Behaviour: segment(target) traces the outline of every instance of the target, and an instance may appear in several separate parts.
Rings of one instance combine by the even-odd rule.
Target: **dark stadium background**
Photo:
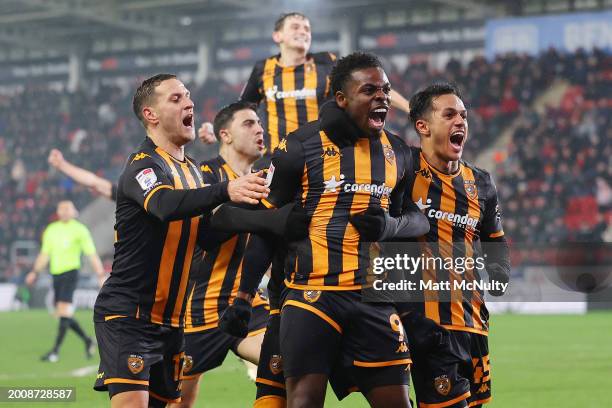
[[[326,1],[146,0],[105,1],[83,0],[1,0],[0,9],[0,293],[0,321],[15,329],[0,351],[0,360],[20,352],[20,359],[40,371],[40,377],[17,374],[7,363],[0,364],[0,384],[63,384],[36,360],[45,347],[35,326],[51,320],[43,309],[48,303],[49,279],[42,279],[28,292],[22,282],[38,252],[41,231],[53,218],[57,200],[72,198],[81,212],[80,220],[89,226],[107,268],[112,260],[113,203],[94,195],[49,168],[46,158],[50,149],[59,148],[68,160],[114,181],[127,155],[145,135],[131,110],[131,94],[142,79],[159,72],[173,72],[191,88],[199,123],[212,120],[216,109],[236,99],[255,61],[278,51],[271,39],[272,24],[280,12],[300,11],[309,16],[313,31],[313,51],[331,51],[341,56],[358,49],[373,52],[383,57],[392,87],[407,97],[432,80],[449,80],[459,84],[469,108],[470,139],[463,157],[494,173],[504,216],[505,232],[513,247],[513,292],[490,308],[500,314],[492,318],[492,356],[500,349],[500,378],[494,376],[494,408],[521,401],[521,406],[605,406],[604,388],[612,386],[611,313],[612,299],[609,243],[612,239],[612,0],[481,0],[393,1],[345,0]],[[513,366],[512,358],[522,356],[516,341],[528,342],[526,348],[534,347],[533,358],[544,358],[548,343],[563,342],[572,327],[586,335],[567,339],[568,349],[557,350],[567,363],[560,369],[549,354],[551,365],[541,369]],[[573,273],[559,273],[559,253],[580,241],[580,253],[600,254],[597,267],[588,262],[586,291]],[[574,402],[555,393],[554,386],[580,359],[594,362],[584,373],[595,379],[577,377],[572,390],[582,396]],[[83,322],[91,320],[89,309],[96,295],[96,280],[86,264],[76,299]],[[529,389],[504,392],[503,379],[524,375],[539,379],[555,402]],[[393,111],[387,126],[411,144],[419,143],[406,115]],[[204,147],[197,141],[187,149],[195,159],[213,157],[217,146]],[[79,401],[104,401],[87,388],[89,377],[84,376]],[[76,356],[63,362],[66,373],[87,365]],[[517,331],[533,331],[535,335],[513,338]],[[246,383],[244,401],[254,392]],[[221,379],[215,392],[221,396],[224,383]]]

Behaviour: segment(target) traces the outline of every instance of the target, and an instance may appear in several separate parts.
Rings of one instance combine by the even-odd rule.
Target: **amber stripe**
[[[333,327],[337,331],[341,334],[343,333],[341,326],[325,313],[310,305],[305,304],[294,300],[287,300],[283,306],[283,310],[287,306],[292,306],[300,308],[308,311],[316,315],[325,321]]]
[[[238,241],[238,236],[233,236],[230,240],[224,243],[219,252],[215,260],[209,280],[204,299],[204,322],[206,323],[218,320],[218,302],[222,287],[226,271],[226,267],[229,263],[234,252],[235,247]]]
[[[183,220],[169,222],[159,267],[155,299],[151,313],[151,320],[155,323],[162,323],[164,313],[169,295],[169,290],[172,279],[173,270],[177,252],[181,236]],[[184,188],[179,175],[174,166],[173,159],[164,151],[158,147],[156,151],[166,162],[171,169],[174,177],[174,187],[179,190]]]
[[[397,185],[398,181],[398,167],[397,163],[398,159],[396,153],[392,148],[392,145],[387,136],[383,130],[381,137],[381,143],[385,146],[389,146],[393,151],[393,158],[389,159],[385,156],[385,185],[389,187],[393,188]],[[389,198],[384,196],[381,200],[381,206],[387,210],[389,206]],[[385,151],[383,147],[383,152]]]
[[[283,99],[285,115],[286,129],[286,135],[298,128],[297,101],[295,97],[287,97]],[[283,67],[282,72],[282,84],[283,92],[290,92],[295,90],[295,67]]]
[[[440,219],[438,222],[438,232],[440,256],[444,259],[449,258],[453,258],[453,225],[448,219]],[[456,194],[452,184],[452,176],[438,174],[442,184],[442,191],[440,205],[440,211],[451,213],[455,213],[455,208]],[[463,295],[460,289],[456,289],[451,284],[450,295],[451,321],[452,325],[465,325],[464,313],[462,301]],[[449,278],[451,282],[463,280],[463,276],[458,274],[453,270],[449,270]],[[440,307],[447,307],[444,304]]]
[[[268,126],[268,133],[270,140],[270,153],[272,153],[274,149],[278,144],[279,140],[278,129],[278,117],[276,105],[276,100],[266,98],[266,107]],[[265,61],[263,75],[263,85],[265,91],[274,87],[274,79],[275,69],[277,62],[276,58],[270,58]]]
[[[472,296],[472,318],[474,329],[481,330],[483,329],[482,320],[480,316],[481,305],[484,301],[478,291],[474,289]],[[478,190],[476,189],[475,198],[467,197],[468,201],[468,214],[469,218],[480,219],[480,207],[478,199]],[[475,231],[466,229],[465,237],[466,257],[471,258],[473,255],[473,242]],[[465,165],[463,168],[463,177],[464,181],[470,181],[475,183],[475,178],[472,170]],[[475,278],[475,273],[472,269],[467,272],[472,280]]]
[[[314,58],[311,63],[305,64],[304,69],[305,69],[304,76],[305,76],[304,83],[304,89],[310,89],[317,90],[318,82],[317,67]],[[318,117],[318,99],[316,95],[315,96],[306,98],[307,122],[316,120]]]
[[[329,271],[328,258],[327,227],[332,216],[339,194],[335,194],[331,192],[323,192],[320,197],[318,204],[314,210],[309,229],[309,235],[312,247],[312,271],[308,281],[308,285],[320,286],[324,286],[324,275]],[[339,182],[340,172],[340,160],[339,156],[331,156],[325,155],[323,158],[323,180],[330,180],[333,175]],[[319,132],[323,152],[328,147],[335,146],[328,138],[323,131]]]

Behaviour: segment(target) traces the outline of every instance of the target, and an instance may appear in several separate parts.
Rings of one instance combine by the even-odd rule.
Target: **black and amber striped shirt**
[[[306,63],[297,66],[285,67],[280,65],[280,55],[276,55],[256,63],[239,99],[257,104],[264,103],[261,117],[267,131],[266,146],[270,152],[274,151],[282,139],[301,125],[318,119],[319,106],[329,97],[329,76],[334,65],[336,58],[334,54],[326,52],[308,54]]]
[[[134,154],[130,155],[118,183],[117,193],[115,254],[111,273],[97,297],[94,313],[98,322],[118,317],[129,316],[172,327],[181,327],[184,322],[189,274],[193,257],[197,256],[199,231],[202,224],[199,216],[227,200],[227,185],[222,183],[204,188],[202,176],[196,164],[189,158],[179,161],[154,144],[148,137]]]
[[[317,121],[308,124],[288,136],[285,143],[275,151],[269,171],[271,195],[261,203],[269,207],[278,207],[299,197],[307,213],[312,217],[309,229],[309,237],[305,240],[290,244],[285,271],[287,287],[320,290],[359,290],[364,282],[369,260],[369,246],[361,241],[358,232],[349,221],[349,215],[365,211],[369,206],[378,206],[388,210],[391,204],[401,205],[403,191],[399,188],[406,176],[408,156],[402,140],[384,131],[379,137],[361,137],[354,146],[340,148],[331,141]]]
[[[458,170],[453,174],[445,174],[438,171],[426,161],[420,149],[411,148],[413,159],[413,185],[407,188],[406,192],[430,221],[430,230],[427,235],[419,238],[421,249],[426,256],[457,259],[457,258],[472,259],[481,256],[479,241],[488,241],[504,236],[495,186],[489,173],[461,161]],[[425,290],[423,294],[425,302],[421,303],[416,302],[404,305],[419,311],[429,318],[449,329],[468,331],[483,334],[487,334],[489,314],[484,302],[484,293],[479,290],[469,290],[453,289],[455,285],[450,284],[450,291]],[[416,279],[428,282],[451,282],[465,280],[470,281],[481,280],[477,268],[462,268],[458,271],[450,268],[439,268],[430,263],[428,268],[417,271]]]
[[[185,332],[195,332],[217,327],[220,315],[232,302],[237,293],[241,274],[243,257],[249,234],[237,234],[220,245],[210,250],[205,251],[197,273],[193,273],[189,285],[186,316],[185,321]],[[200,168],[203,177],[204,183],[212,185],[221,182],[236,179],[238,176],[230,167],[220,155],[215,158],[201,163]],[[265,303],[257,294],[253,303],[254,307]]]

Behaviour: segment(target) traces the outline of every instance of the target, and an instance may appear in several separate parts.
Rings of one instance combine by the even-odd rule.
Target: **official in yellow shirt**
[[[53,349],[40,358],[44,361],[55,362],[59,361],[59,350],[68,329],[72,329],[85,343],[86,357],[92,359],[95,348],[95,344],[91,337],[87,336],[79,324],[74,318],[73,296],[78,280],[78,272],[81,267],[81,254],[87,255],[95,272],[98,276],[101,285],[105,278],[105,273],[100,259],[96,252],[95,246],[90,233],[86,226],[75,219],[78,213],[72,201],[65,200],[58,203],[57,210],[58,221],[51,223],[45,230],[42,237],[42,247],[31,272],[26,276],[26,283],[29,287],[34,283],[38,275],[49,265],[49,270],[53,278],[55,313],[60,319],[57,335]]]

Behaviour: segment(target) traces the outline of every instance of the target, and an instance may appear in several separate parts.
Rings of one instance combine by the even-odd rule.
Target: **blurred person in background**
[[[93,240],[87,227],[75,219],[79,215],[72,201],[65,200],[58,203],[57,210],[58,221],[51,223],[43,233],[41,250],[35,261],[32,271],[27,274],[25,281],[28,286],[32,286],[38,276],[50,263],[50,272],[53,278],[55,313],[60,318],[57,336],[53,348],[40,359],[44,361],[55,362],[59,361],[59,351],[67,330],[71,329],[85,342],[86,356],[89,360],[92,356],[95,348],[95,344],[91,337],[87,336],[79,324],[74,318],[73,295],[77,285],[79,269],[81,268],[81,257],[83,253],[88,256],[92,266],[98,276],[100,287],[105,279],[105,274],[101,260],[97,254]]]

